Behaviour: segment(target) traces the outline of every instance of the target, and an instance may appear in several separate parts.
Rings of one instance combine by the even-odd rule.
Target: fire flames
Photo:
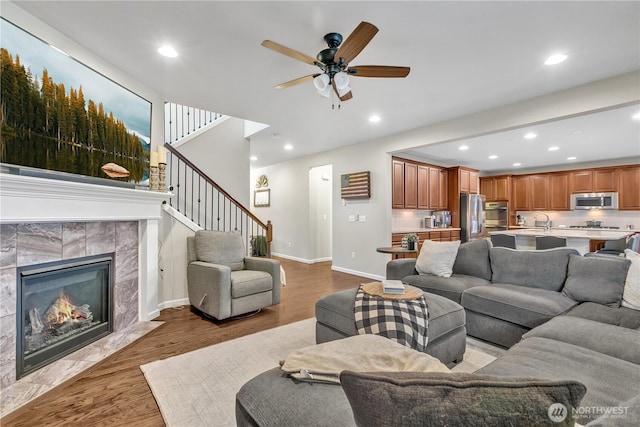
[[[70,320],[78,320],[86,317],[77,311],[77,306],[72,303],[67,295],[63,294],[60,294],[59,298],[52,304],[45,317],[45,323],[49,325],[65,323]]]

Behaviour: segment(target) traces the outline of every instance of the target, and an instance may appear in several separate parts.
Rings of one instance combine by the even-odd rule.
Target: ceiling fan
[[[329,98],[332,88],[342,102],[352,98],[349,76],[387,78],[405,78],[410,72],[410,67],[372,65],[358,66],[349,66],[350,62],[365,48],[378,31],[377,27],[367,22],[361,22],[342,44],[343,38],[340,33],[329,33],[323,37],[328,47],[318,53],[315,59],[310,56],[269,40],[264,40],[260,45],[300,61],[319,67],[323,72],[308,75],[280,84],[274,88],[283,89],[308,81],[312,80],[319,94]]]

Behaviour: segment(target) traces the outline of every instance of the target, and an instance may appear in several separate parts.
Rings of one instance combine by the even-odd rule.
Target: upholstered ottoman
[[[461,361],[466,348],[466,319],[463,307],[450,299],[430,293],[424,293],[428,306],[429,319],[428,328],[428,341],[426,353],[438,359],[445,364]],[[319,300],[315,305],[316,329],[316,342],[320,343],[357,335],[357,331],[355,323],[354,303],[358,287],[328,295]]]

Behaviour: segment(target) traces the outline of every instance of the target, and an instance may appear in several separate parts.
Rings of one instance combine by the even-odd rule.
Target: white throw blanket
[[[402,345],[390,339],[375,335],[368,334],[355,336],[306,347],[289,353],[285,361],[281,362],[281,369],[297,379],[301,380],[331,382],[339,385],[339,375],[344,369],[359,372],[400,372],[404,371],[421,372],[451,372],[448,368],[437,359],[425,353],[419,352]]]

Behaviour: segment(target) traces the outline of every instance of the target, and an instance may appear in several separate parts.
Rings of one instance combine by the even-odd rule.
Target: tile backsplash
[[[544,211],[544,213],[548,214],[552,222],[552,227],[557,227],[561,225],[571,226],[580,225],[586,225],[586,221],[594,220],[601,221],[603,227],[619,227],[623,229],[630,225],[636,230],[640,230],[640,211],[624,211],[602,210],[594,210],[592,211]],[[517,213],[525,216],[527,226],[534,226],[534,216],[542,211],[518,211]],[[545,215],[541,215],[538,219],[543,220]]]

